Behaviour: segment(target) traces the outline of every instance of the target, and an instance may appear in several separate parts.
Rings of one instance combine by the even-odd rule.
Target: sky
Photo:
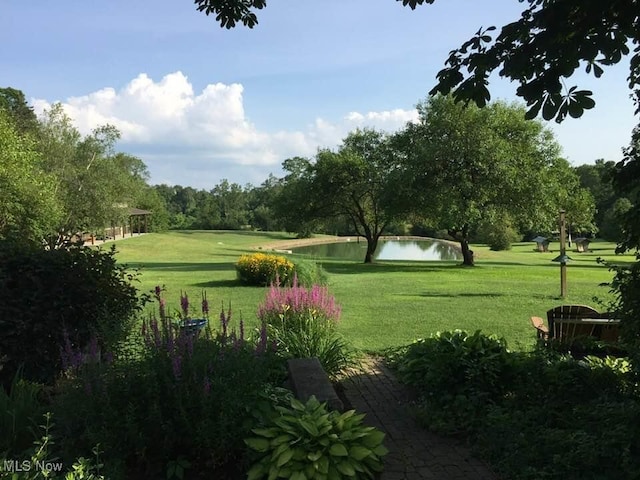
[[[351,130],[367,127],[393,132],[417,117],[415,106],[426,97],[448,55],[482,27],[501,26],[518,18],[523,5],[516,0],[443,0],[412,10],[393,0],[269,0],[266,9],[258,12],[259,23],[253,30],[239,25],[233,30],[221,29],[215,19],[197,11],[191,0],[115,0],[103,1],[71,0],[0,0],[0,86],[21,89],[38,115],[59,101],[82,134],[109,122],[122,132],[117,150],[139,157],[148,166],[151,183],[188,186],[208,191],[225,179],[232,183],[259,185],[270,175],[282,176],[281,162],[293,156],[313,157],[318,148],[336,148]],[[566,82],[593,91],[597,106],[580,118],[549,124],[562,148],[564,156],[575,166],[601,159],[619,161],[637,122],[626,81],[628,63],[609,68],[598,81],[582,73]],[[516,85],[494,75],[490,85],[492,98],[515,102]]]

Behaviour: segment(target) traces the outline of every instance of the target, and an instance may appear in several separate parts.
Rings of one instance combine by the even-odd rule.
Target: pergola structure
[[[119,238],[117,237],[125,238],[128,232],[132,237],[134,233],[144,233],[148,232],[148,218],[153,212],[146,210],[135,208],[129,208],[128,222],[122,225],[116,225],[114,222],[110,227],[105,229],[105,234],[107,238]]]

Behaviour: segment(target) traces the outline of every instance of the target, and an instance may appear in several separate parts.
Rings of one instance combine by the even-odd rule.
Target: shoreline
[[[324,236],[320,237],[315,237],[298,239],[282,240],[252,248],[256,250],[286,253],[291,253],[290,249],[306,246],[333,243],[362,242],[366,244],[366,239],[361,236]],[[379,238],[379,240],[416,241],[439,241],[450,245],[460,251],[460,244],[454,241],[429,237],[417,236],[407,236],[385,235]]]

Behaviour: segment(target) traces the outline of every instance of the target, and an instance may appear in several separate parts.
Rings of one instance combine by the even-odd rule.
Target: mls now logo
[[[62,471],[63,466],[62,462],[56,462],[38,461],[34,462],[27,460],[22,461],[14,460],[4,460],[2,471],[11,473],[28,472],[32,470],[42,472],[58,472]]]

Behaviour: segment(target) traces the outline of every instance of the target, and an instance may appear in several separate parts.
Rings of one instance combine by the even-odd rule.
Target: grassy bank
[[[528,320],[531,315],[544,315],[545,310],[562,303],[579,303],[595,305],[594,298],[608,299],[608,289],[598,285],[611,279],[611,273],[595,261],[599,256],[615,262],[632,261],[632,256],[615,256],[613,243],[594,242],[590,253],[569,253],[574,260],[568,265],[568,296],[564,301],[559,298],[560,288],[559,265],[551,261],[559,252],[540,253],[534,252],[532,243],[518,244],[509,252],[491,252],[484,246],[476,245],[477,264],[476,268],[463,268],[452,262],[380,262],[372,265],[318,258],[329,273],[330,288],[343,308],[341,330],[357,348],[377,350],[408,343],[437,331],[456,328],[494,333],[505,337],[511,348],[526,348],[533,343],[534,334]],[[262,245],[271,247],[292,240],[291,236],[279,233],[182,231],[146,235],[120,241],[116,244],[120,261],[141,269],[140,290],[150,290],[156,285],[167,285],[167,300],[178,309],[180,291],[184,290],[193,298],[198,298],[202,289],[206,289],[211,304],[231,302],[236,320],[241,316],[249,324],[255,323],[255,309],[264,296],[266,289],[240,286],[237,282],[234,265],[240,255]]]

